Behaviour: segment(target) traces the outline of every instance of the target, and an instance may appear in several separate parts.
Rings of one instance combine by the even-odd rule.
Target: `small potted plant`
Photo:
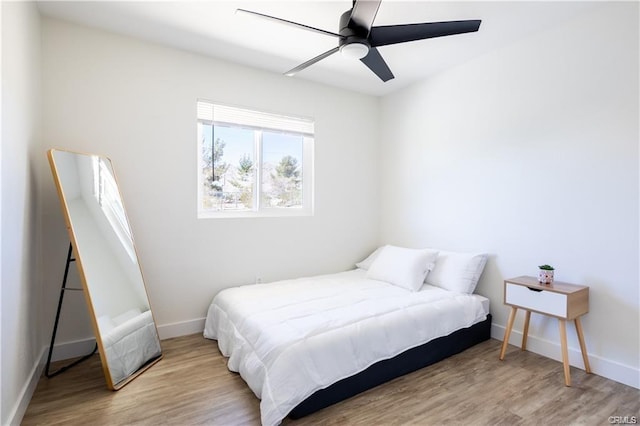
[[[539,266],[539,270],[538,281],[543,284],[549,285],[553,283],[554,275],[554,267],[551,266],[547,264],[544,264]]]

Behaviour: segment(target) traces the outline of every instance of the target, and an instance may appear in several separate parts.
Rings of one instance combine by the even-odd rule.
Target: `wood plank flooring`
[[[609,425],[609,416],[635,416],[640,423],[640,391],[576,368],[571,368],[572,388],[564,387],[562,363],[509,346],[505,360],[499,361],[500,341],[489,340],[441,362],[390,382],[298,420],[285,419],[284,425],[435,425],[444,424],[477,425],[566,425]],[[204,339],[200,334],[162,341],[164,359],[117,392],[107,391],[98,356],[94,355],[91,359],[51,379],[41,378],[23,420],[22,425],[259,425],[259,401],[237,374],[228,371],[225,358],[219,353],[216,342]]]

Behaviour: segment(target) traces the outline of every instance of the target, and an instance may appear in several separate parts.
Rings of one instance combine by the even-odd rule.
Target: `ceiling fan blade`
[[[306,25],[291,21],[257,12],[247,10],[243,9],[236,9],[236,12],[239,12],[248,14],[263,18],[265,18],[276,21],[280,23],[291,25],[303,29],[323,34],[340,38],[343,37],[339,35],[339,34]]]
[[[463,21],[455,21],[396,25],[373,27],[370,32],[369,39],[371,46],[382,46],[412,41],[478,31],[481,20],[465,20]]]
[[[310,66],[331,55],[335,53],[339,50],[339,47],[336,47],[315,57],[301,64],[285,73],[284,75],[288,76],[292,76],[298,72]]]
[[[359,59],[372,71],[384,82],[385,82],[394,78],[393,74],[379,52],[375,47],[371,47],[368,54],[363,58]]]
[[[367,36],[371,30],[374,20],[380,6],[381,0],[355,0],[350,17],[350,21],[356,26],[366,30]]]

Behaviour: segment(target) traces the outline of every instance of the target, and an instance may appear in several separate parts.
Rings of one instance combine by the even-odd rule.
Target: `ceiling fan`
[[[376,47],[425,39],[478,31],[481,20],[472,20],[437,22],[406,24],[382,26],[372,26],[382,0],[353,0],[353,7],[341,15],[339,23],[339,32],[336,33],[256,12],[238,8],[237,11],[268,19],[318,33],[338,38],[338,46],[307,61],[286,72],[285,75],[292,76],[302,70],[339,51],[345,56],[350,58],[359,59],[384,82],[394,78],[393,74]]]

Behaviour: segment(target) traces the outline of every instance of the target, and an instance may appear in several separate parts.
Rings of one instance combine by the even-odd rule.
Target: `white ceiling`
[[[338,31],[339,16],[351,7],[351,0],[331,1],[238,1],[40,1],[38,6],[42,14],[112,31],[278,73],[284,73],[295,66],[336,46],[338,41],[332,37],[244,14],[235,14],[236,8],[244,8],[334,32]],[[479,32],[380,47],[380,51],[396,78],[384,84],[358,60],[350,60],[337,53],[313,65],[292,78],[306,79],[373,95],[384,95],[453,66],[559,23],[593,6],[594,2],[507,2],[405,1],[383,0],[373,26],[425,22],[472,19],[482,19]]]

